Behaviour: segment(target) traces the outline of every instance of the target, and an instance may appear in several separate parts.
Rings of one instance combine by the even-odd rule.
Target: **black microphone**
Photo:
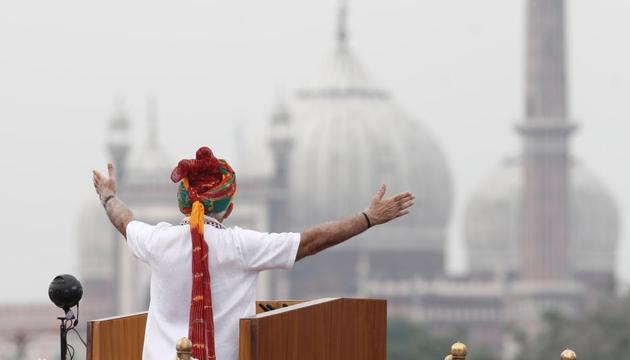
[[[67,320],[71,320],[75,319],[74,313],[70,309],[78,304],[83,294],[82,284],[73,276],[68,274],[63,274],[55,277],[50,284],[48,291],[49,297],[54,304],[64,310]]]

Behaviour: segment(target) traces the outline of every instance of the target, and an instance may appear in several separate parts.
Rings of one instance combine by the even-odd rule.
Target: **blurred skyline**
[[[77,273],[77,216],[83,203],[97,201],[90,178],[92,168],[104,169],[107,160],[105,148],[107,122],[116,110],[119,98],[133,123],[134,142],[139,146],[146,141],[147,104],[151,98],[157,99],[160,140],[174,164],[203,144],[211,146],[219,156],[231,159],[238,174],[264,171],[270,157],[256,158],[253,152],[263,147],[272,106],[278,97],[290,98],[294,90],[309,82],[333,47],[336,0],[318,2],[276,0],[265,2],[179,2],[177,8],[166,2],[111,2],[106,5],[89,5],[74,0],[60,3],[35,2],[0,4],[0,76],[1,162],[6,170],[0,184],[2,225],[7,229],[1,270],[20,269],[22,278],[10,278],[8,291],[0,297],[0,302],[45,302],[47,285],[57,273]],[[450,270],[460,271],[465,267],[461,241],[461,211],[473,189],[506,157],[520,153],[520,142],[513,127],[523,116],[525,3],[486,0],[470,3],[452,1],[350,1],[350,45],[374,79],[386,87],[409,114],[422,120],[438,139],[447,156],[455,182],[455,210],[451,221]],[[572,144],[573,153],[611,188],[621,209],[622,226],[620,260],[630,252],[625,210],[630,201],[630,172],[619,159],[630,152],[630,143],[623,138],[630,128],[626,95],[630,89],[630,45],[619,40],[630,28],[625,19],[630,5],[621,0],[603,0],[596,2],[568,2],[568,48],[570,115],[581,127]],[[623,282],[630,282],[630,268],[619,267]]]

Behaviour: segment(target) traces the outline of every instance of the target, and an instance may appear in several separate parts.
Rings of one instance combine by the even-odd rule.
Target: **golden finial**
[[[577,358],[576,353],[572,350],[568,348],[561,353],[561,360],[576,360]]]
[[[176,360],[191,360],[192,358],[192,351],[193,345],[191,341],[187,338],[186,337],[182,338],[178,341],[176,346],[177,354]]]
[[[451,348],[451,352],[452,360],[464,360],[467,354],[467,349],[466,345],[460,342],[456,342],[458,343],[453,344]]]

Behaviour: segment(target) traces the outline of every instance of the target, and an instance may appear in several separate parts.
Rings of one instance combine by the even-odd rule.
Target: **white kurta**
[[[262,233],[238,228],[220,229],[207,225],[205,229],[205,239],[209,246],[211,286],[217,360],[238,360],[238,326],[240,318],[255,315],[256,285],[258,271],[270,269],[290,269],[294,264],[300,240],[300,233]],[[151,267],[150,307],[146,327],[143,355],[143,360],[161,360],[174,357],[176,341],[187,336],[192,284],[192,250],[190,229],[188,225],[175,225],[160,223],[154,226],[138,221],[132,221],[127,227],[127,245],[134,255]]]

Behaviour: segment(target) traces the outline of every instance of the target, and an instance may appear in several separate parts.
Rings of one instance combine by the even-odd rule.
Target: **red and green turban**
[[[195,159],[191,159],[181,160],[171,174],[171,180],[174,182],[180,182],[178,190],[178,204],[181,212],[186,215],[190,215],[192,211],[192,206],[195,201],[200,201],[203,206],[205,214],[226,212],[226,218],[229,214],[233,207],[232,201],[236,193],[236,188],[235,173],[225,160],[216,158],[208,147],[202,147],[197,150]]]
[[[192,242],[192,288],[189,321],[189,338],[193,344],[192,354],[194,358],[201,360],[215,360],[214,328],[211,287],[211,280],[208,261],[209,255],[209,248],[204,238],[204,214],[226,212],[224,217],[228,216],[233,207],[232,201],[236,192],[235,174],[231,167],[223,160],[215,158],[211,150],[206,147],[202,147],[196,151],[196,159],[181,160],[171,174],[171,181],[180,183],[178,193],[179,208],[185,214],[190,216],[190,227]]]

